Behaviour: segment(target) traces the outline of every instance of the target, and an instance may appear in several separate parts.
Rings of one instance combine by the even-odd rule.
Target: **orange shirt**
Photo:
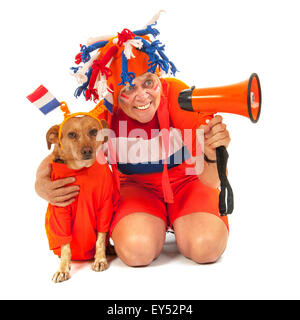
[[[50,248],[55,254],[60,255],[60,248],[63,244],[70,243],[73,260],[85,260],[93,258],[95,253],[95,245],[98,232],[108,232],[113,212],[114,204],[114,187],[112,174],[107,163],[100,165],[97,161],[89,168],[83,168],[79,170],[68,169],[67,165],[59,163],[52,163],[52,169],[51,180],[72,176],[76,178],[74,185],[79,185],[80,189],[79,194],[74,202],[66,207],[59,207],[49,204],[47,209],[45,225]]]
[[[107,120],[115,134],[114,140],[115,150],[110,150],[110,156],[114,154],[113,158],[109,158],[112,163],[118,163],[113,167],[116,175],[117,167],[120,171],[119,176],[122,182],[126,175],[139,174],[151,174],[163,171],[162,181],[165,203],[173,203],[174,199],[170,184],[170,180],[168,176],[168,170],[181,163],[187,160],[192,156],[202,156],[201,146],[196,137],[196,131],[201,124],[205,124],[205,120],[213,116],[182,110],[178,103],[178,97],[180,92],[188,88],[188,86],[180,80],[171,78],[161,79],[162,88],[160,104],[155,115],[151,121],[147,123],[141,123],[129,117],[120,109],[115,110],[113,116],[107,113],[103,115]],[[151,134],[152,129],[160,129],[162,134],[152,139]],[[143,129],[142,132],[138,130],[130,137],[130,133],[133,133],[135,129]],[[134,140],[135,135],[141,135],[142,139],[139,137]],[[165,152],[161,151],[165,148]]]

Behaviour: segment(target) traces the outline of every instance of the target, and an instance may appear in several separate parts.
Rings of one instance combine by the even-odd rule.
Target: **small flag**
[[[41,85],[31,94],[27,96],[27,99],[35,105],[41,112],[45,114],[45,115],[53,110],[59,106],[60,106],[60,102],[42,85]]]

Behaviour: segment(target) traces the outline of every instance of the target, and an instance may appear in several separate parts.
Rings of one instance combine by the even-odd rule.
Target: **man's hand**
[[[35,189],[38,195],[53,205],[61,207],[64,207],[72,203],[75,199],[79,192],[79,186],[74,185],[65,187],[64,186],[71,183],[75,181],[75,177],[69,177],[53,181],[51,181],[50,177],[51,171],[51,167],[49,157],[43,160],[43,161],[39,167],[37,172],[37,176],[35,185]]]
[[[231,139],[230,138],[228,130],[226,129],[226,125],[222,122],[223,118],[219,115],[217,115],[205,125],[201,125],[200,128],[204,130],[204,152],[207,157],[211,160],[216,160],[216,148],[220,146],[224,146],[227,148],[229,144]]]

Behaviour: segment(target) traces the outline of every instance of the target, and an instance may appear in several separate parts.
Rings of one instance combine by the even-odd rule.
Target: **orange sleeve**
[[[101,206],[98,210],[97,217],[97,231],[100,232],[108,232],[112,218],[114,207],[114,192],[115,190],[113,182],[112,174],[107,164],[106,169],[106,175],[105,179],[102,180],[106,182],[103,186],[102,193],[103,193],[102,198],[102,202]]]
[[[177,79],[173,78],[168,78],[164,80],[166,80],[168,85],[168,95],[169,107],[170,117],[172,122],[175,127],[181,129],[181,130],[185,129],[189,129],[197,127],[205,123],[205,119],[202,114],[188,111],[181,109],[178,103],[178,96],[181,91],[190,88],[185,83]]]
[[[166,80],[168,85],[168,95],[169,107],[170,119],[173,127],[180,129],[182,136],[184,142],[192,156],[200,155],[202,151],[199,142],[196,137],[196,130],[201,126],[199,125],[205,124],[205,120],[211,116],[205,115],[199,113],[187,111],[182,109],[179,105],[178,100],[179,93],[183,90],[189,88],[185,83],[177,79],[173,78],[168,78],[164,80]]]
[[[61,247],[63,245],[71,242],[72,237],[71,233],[72,217],[72,213],[71,206],[63,207],[57,207],[49,204],[47,209],[45,221],[46,234],[47,234],[49,245],[50,250],[54,250]]]

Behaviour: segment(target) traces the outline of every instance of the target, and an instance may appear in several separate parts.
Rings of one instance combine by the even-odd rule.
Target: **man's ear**
[[[52,143],[53,144],[58,144],[58,139],[59,125],[53,125],[48,131],[46,135],[46,139],[48,148],[50,151]]]
[[[102,130],[101,128],[97,135],[97,141],[103,141],[103,143],[107,142],[108,140],[108,122],[107,124],[106,120],[102,119],[100,121],[102,126]]]

